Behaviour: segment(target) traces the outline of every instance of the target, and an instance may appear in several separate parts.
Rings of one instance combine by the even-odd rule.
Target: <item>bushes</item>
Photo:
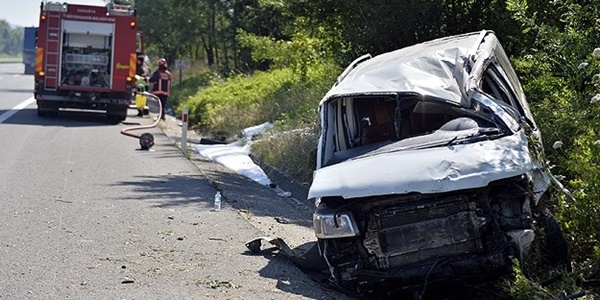
[[[190,123],[194,125],[196,129],[210,135],[225,135],[229,137],[235,136],[241,129],[266,122],[276,123],[282,129],[302,127],[314,124],[318,121],[317,115],[318,103],[331,84],[337,73],[336,68],[322,66],[312,72],[311,80],[300,80],[291,69],[281,69],[268,72],[257,72],[252,76],[242,75],[234,76],[220,83],[213,82],[212,85],[204,87],[200,92],[186,98],[184,93],[179,97],[178,112],[185,107],[189,108]]]
[[[303,182],[309,183],[312,179],[312,173],[316,166],[315,158],[316,154],[318,134],[318,128],[315,126],[303,129],[299,129],[273,133],[264,136],[252,144],[252,152],[257,154],[264,162],[279,169],[284,171],[288,174],[297,178]]]
[[[186,102],[189,98],[194,96],[198,93],[204,88],[209,86],[224,81],[218,74],[210,72],[203,72],[197,74],[192,77],[185,80],[180,84],[172,88],[171,97],[170,95],[169,105],[175,108],[176,115],[181,115],[182,110],[183,106],[181,104],[182,102]]]
[[[289,70],[278,70],[270,73],[258,73],[253,76],[240,75],[230,78],[221,84],[212,85],[205,88],[201,92],[187,98],[179,104],[179,108],[186,106],[190,108],[190,122],[198,127],[211,134],[224,133],[229,136],[235,135],[240,129],[269,121],[274,121],[280,111],[278,107],[285,107],[287,101],[279,99],[274,99],[273,95],[291,85]]]
[[[291,41],[279,41],[266,37],[261,37],[239,31],[238,38],[243,46],[252,49],[254,62],[267,62],[273,68],[268,72],[256,72],[250,75],[237,75],[224,80],[210,74],[203,74],[185,81],[173,96],[178,115],[185,106],[189,109],[189,121],[196,131],[214,138],[232,138],[244,128],[268,122],[275,123],[275,132],[265,136],[253,145],[253,153],[266,162],[306,181],[310,180],[314,166],[314,158],[317,138],[318,116],[318,103],[332,85],[341,70],[329,55],[321,40],[302,32],[295,32]]]
[[[600,9],[600,5],[589,5],[583,6],[577,3],[555,2],[549,13],[557,15],[553,22],[539,22],[536,14],[528,9],[527,1],[511,0],[508,7],[515,12],[515,19],[522,24],[524,35],[533,36],[534,44],[515,60],[515,66],[524,84],[524,89],[543,135],[547,157],[554,166],[552,172],[559,177],[576,198],[576,203],[558,192],[557,197],[558,201],[554,209],[570,244],[573,268],[573,276],[587,289],[599,293],[600,264],[597,246],[600,239],[600,222],[598,218],[600,211],[600,174],[597,170],[600,165],[600,125],[597,118],[600,113],[599,95],[600,91],[600,49],[598,43],[600,33],[593,24]]]

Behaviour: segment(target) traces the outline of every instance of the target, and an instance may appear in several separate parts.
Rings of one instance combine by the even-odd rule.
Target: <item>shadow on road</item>
[[[191,154],[191,161],[199,168],[201,175],[138,176],[129,181],[120,181],[116,185],[133,187],[135,196],[120,198],[124,200],[153,201],[152,206],[165,208],[192,207],[199,210],[212,209],[214,196],[217,190],[221,191],[225,205],[232,207],[242,215],[247,214],[249,219],[282,227],[284,232],[297,228],[312,229],[312,211],[307,204],[305,199],[296,200],[278,195],[276,189],[262,185],[198,155]],[[327,284],[328,273],[303,269],[292,259],[274,247],[258,253],[247,251],[240,254],[250,256],[264,256],[268,264],[259,271],[260,276],[277,280],[277,288],[286,293],[301,295],[313,299],[322,299],[323,291],[307,290],[307,278],[325,288],[332,299],[350,299]],[[183,155],[179,148],[159,142],[157,151],[152,154],[153,159],[171,158]],[[291,250],[298,253],[305,253],[306,248],[314,246],[314,241],[297,247]],[[298,197],[306,197],[303,192],[293,193]],[[264,234],[273,234],[273,231],[263,229]],[[269,177],[274,180],[287,180],[282,178],[274,179],[270,173]],[[247,241],[256,238],[256,236],[248,236]],[[286,235],[280,235],[281,239],[286,239]],[[163,136],[157,136],[161,142]],[[165,126],[170,126],[166,123],[160,123]],[[170,137],[173,141],[178,137]],[[246,247],[241,242],[240,247]]]
[[[139,200],[146,201],[150,195],[152,199],[156,199],[155,207],[167,208],[185,206],[211,205],[213,193],[206,190],[200,182],[208,180],[200,175],[168,175],[166,176],[139,176],[130,181],[122,181],[115,184],[117,185],[128,186],[132,187],[137,196],[133,197],[120,197],[120,199],[127,200]]]
[[[276,190],[259,184],[240,175],[226,171],[221,171],[221,168],[205,169],[204,173],[219,189],[223,191],[227,201],[235,208],[239,210],[248,210],[254,215],[271,217],[275,219],[280,223],[291,224],[312,228],[312,212],[304,204],[296,202],[289,198],[278,196]]]
[[[4,124],[29,125],[46,126],[79,127],[104,125],[113,126],[120,123],[107,118],[105,111],[77,110],[71,110],[61,109],[56,117],[43,117],[37,116],[37,109],[33,108],[26,108],[16,113],[1,123]],[[129,116],[132,116],[137,112],[134,110],[129,110]],[[10,111],[8,110],[0,110],[0,116]],[[131,121],[132,120],[127,120],[124,122]]]
[[[0,93],[18,93],[29,94],[33,94],[33,90],[31,89],[0,89]]]
[[[118,185],[132,186],[139,196],[121,198],[132,200],[145,200],[147,195],[151,195],[153,199],[161,199],[155,206],[164,208],[194,205],[200,205],[209,207],[213,205],[214,194],[217,189],[223,191],[224,201],[237,210],[250,212],[254,216],[262,216],[271,217],[278,222],[312,228],[312,213],[306,208],[279,196],[268,188],[239,175],[217,168],[216,169],[202,170],[203,175],[177,175],[155,176],[139,176],[130,181],[117,182]],[[174,147],[172,151],[161,151],[156,158],[169,158],[183,155]],[[208,191],[202,181],[208,182],[212,187]]]

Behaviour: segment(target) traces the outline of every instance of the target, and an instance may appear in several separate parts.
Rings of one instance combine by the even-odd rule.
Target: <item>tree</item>
[[[22,53],[23,45],[23,36],[24,34],[23,27],[13,27],[5,20],[0,20],[0,53],[4,53],[13,56],[19,55]]]
[[[494,30],[501,38],[512,36],[519,28],[511,22],[510,13],[505,8],[505,2],[501,0],[376,0],[372,1],[362,0],[287,0],[291,15],[307,17],[307,24],[315,29],[323,26],[330,35],[326,40],[331,44],[331,49],[337,52],[337,56],[341,62],[345,64],[357,57],[366,53],[374,55],[390,51],[420,42],[440,37],[489,29]],[[502,41],[510,54],[512,49],[512,40]]]
[[[137,3],[140,27],[156,55],[163,56],[170,60],[182,57],[189,57],[194,59],[205,57],[209,66],[213,66],[216,62],[218,53],[218,31],[219,21],[222,14],[222,6],[218,0],[206,0],[202,1],[188,0],[166,0],[158,2],[150,1],[141,1]],[[201,48],[203,53],[198,52]]]

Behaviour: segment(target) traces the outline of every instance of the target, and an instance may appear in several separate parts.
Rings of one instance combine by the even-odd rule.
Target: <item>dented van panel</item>
[[[308,198],[340,196],[345,199],[391,194],[424,193],[435,193],[472,188],[484,187],[494,181],[523,174],[531,170],[533,166],[526,144],[526,138],[522,132],[516,135],[504,137],[498,140],[481,142],[472,144],[438,147],[416,150],[400,150],[390,145],[387,152],[378,147],[379,153],[374,151],[353,159],[316,170]]]
[[[317,163],[308,197],[316,202],[313,223],[320,253],[328,265],[331,281],[339,286],[365,296],[383,296],[398,292],[421,296],[436,283],[486,281],[510,272],[513,259],[527,260],[543,224],[556,223],[545,205],[552,177],[545,165],[541,137],[517,77],[494,32],[482,31],[474,33],[443,38],[372,57],[368,54],[351,63],[320,102],[320,134],[317,151]],[[558,256],[545,262],[561,264],[567,261],[566,241],[555,230],[541,247],[552,249]]]

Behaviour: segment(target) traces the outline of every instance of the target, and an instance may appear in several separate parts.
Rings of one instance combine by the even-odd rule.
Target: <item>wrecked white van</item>
[[[316,206],[313,218],[320,253],[327,263],[332,281],[342,287],[364,295],[404,292],[412,296],[437,282],[485,280],[510,271],[513,258],[526,259],[538,232],[545,232],[543,256],[548,263],[567,263],[567,248],[558,225],[545,206],[552,180],[543,163],[543,150],[539,132],[517,77],[501,45],[493,32],[483,31],[437,39],[373,57],[366,55],[353,62],[341,75],[320,103],[321,130],[317,152],[317,166],[309,193]]]

